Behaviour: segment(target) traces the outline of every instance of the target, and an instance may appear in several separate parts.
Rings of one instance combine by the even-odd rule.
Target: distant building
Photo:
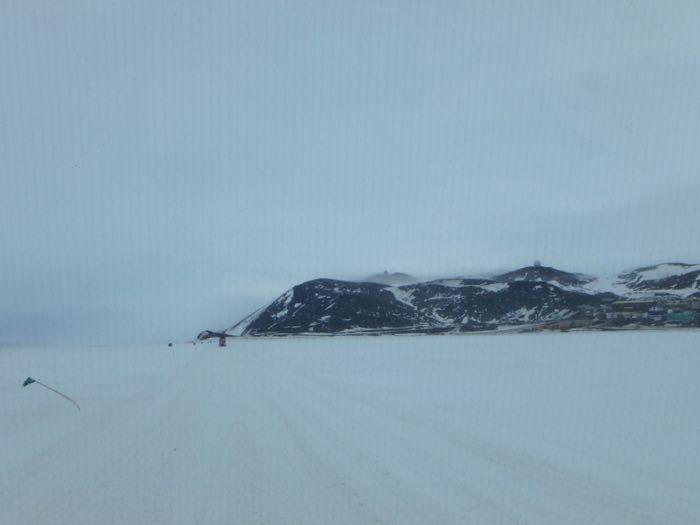
[[[698,313],[693,311],[677,311],[673,312],[668,312],[666,316],[666,321],[670,323],[684,325],[690,325],[698,323]]]
[[[226,338],[231,336],[227,334],[222,332],[216,332],[209,330],[204,330],[198,334],[197,339],[199,341],[204,341],[213,338],[218,338],[218,346],[222,347],[226,347]]]
[[[587,318],[575,318],[573,319],[569,319],[561,320],[548,324],[543,327],[544,329],[553,330],[559,330],[566,331],[571,329],[580,328],[589,328],[592,324],[592,320]]]
[[[665,308],[658,306],[654,306],[648,310],[648,318],[655,322],[662,322],[666,320],[667,311]]]
[[[648,319],[651,317],[650,313],[657,305],[656,301],[650,300],[628,300],[624,301],[615,301],[611,303],[611,310],[606,313],[606,318],[609,320],[637,320]]]

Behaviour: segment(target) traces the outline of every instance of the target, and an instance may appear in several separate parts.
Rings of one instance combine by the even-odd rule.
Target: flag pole
[[[80,412],[80,407],[77,402],[68,396],[49,386],[41,382],[30,377],[28,377],[24,382],[22,386],[25,387],[33,383],[36,383],[57,394],[76,406],[76,407]]]

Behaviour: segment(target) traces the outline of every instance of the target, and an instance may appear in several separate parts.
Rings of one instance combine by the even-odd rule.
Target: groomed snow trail
[[[276,524],[396,524],[505,523],[700,524],[699,408],[700,334],[696,331],[633,333],[588,333],[442,337],[369,337],[234,341],[225,351],[212,346],[21,349],[0,349],[0,393],[4,402],[0,424],[0,522],[16,524],[193,524],[197,523]],[[82,412],[44,389],[19,386],[28,374],[77,398]]]

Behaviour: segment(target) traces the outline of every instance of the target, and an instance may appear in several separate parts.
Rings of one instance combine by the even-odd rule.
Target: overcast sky
[[[668,260],[700,262],[700,2],[621,1],[552,2],[343,1],[107,2],[4,0],[0,6],[0,341],[111,342],[185,340],[204,328],[225,328],[296,283],[316,277],[358,278],[385,269],[423,276],[467,275],[524,266],[534,259],[567,270],[602,274]]]

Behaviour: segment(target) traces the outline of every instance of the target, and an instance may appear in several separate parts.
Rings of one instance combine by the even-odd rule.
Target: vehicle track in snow
[[[338,340],[245,341],[222,350],[209,346],[148,353],[115,349],[108,354],[80,355],[83,371],[73,371],[70,353],[52,365],[84,407],[80,413],[39,391],[5,390],[6,372],[34,367],[50,355],[30,352],[15,355],[0,371],[0,387],[8,396],[14,429],[0,426],[2,467],[0,502],[4,521],[15,524],[167,523],[324,524],[522,523],[691,524],[700,519],[700,482],[693,453],[700,429],[688,415],[700,402],[693,371],[699,364],[694,339],[684,335],[628,336],[621,334],[601,337],[556,335],[456,338],[357,338]],[[634,351],[621,350],[620,341],[635,341]],[[122,359],[133,359],[133,366],[117,366]],[[25,402],[25,415],[12,406]],[[656,421],[664,427],[653,434]],[[526,347],[535,340],[541,347]],[[624,441],[633,435],[638,443]]]

